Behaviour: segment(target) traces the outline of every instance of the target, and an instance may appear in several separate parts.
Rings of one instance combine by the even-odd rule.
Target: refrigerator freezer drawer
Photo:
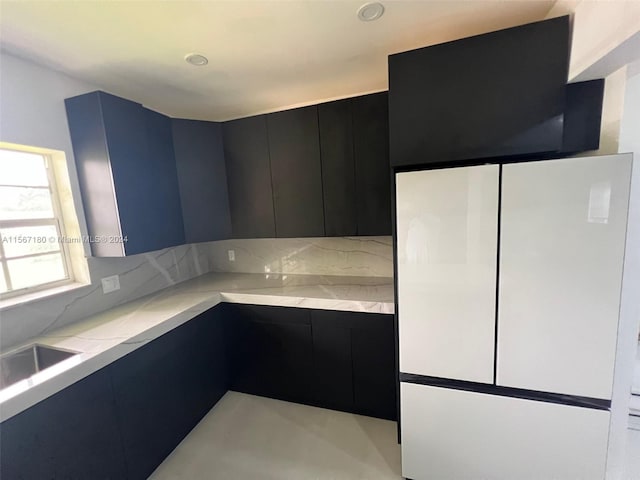
[[[396,174],[398,300],[400,372],[486,383],[493,382],[499,174],[499,166],[495,165],[480,166],[400,173]]]
[[[603,410],[597,410],[413,384],[401,383],[402,461],[403,476],[415,480],[437,479],[443,480],[604,480],[605,473],[610,412]]]

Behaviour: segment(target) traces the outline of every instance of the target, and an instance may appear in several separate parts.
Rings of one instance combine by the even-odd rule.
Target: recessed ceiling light
[[[363,5],[359,8],[357,14],[358,18],[362,21],[373,21],[379,19],[383,14],[385,10],[383,5],[378,2],[371,2]]]
[[[192,53],[185,56],[185,61],[192,65],[197,66],[203,66],[208,64],[208,59],[204,56],[200,54],[194,53]]]

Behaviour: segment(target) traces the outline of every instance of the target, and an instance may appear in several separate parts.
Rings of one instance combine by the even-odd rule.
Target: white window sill
[[[41,290],[0,300],[0,311],[14,307],[28,304],[33,302],[64,293],[66,293],[91,285],[90,283],[83,283],[73,282],[67,284],[43,290]]]

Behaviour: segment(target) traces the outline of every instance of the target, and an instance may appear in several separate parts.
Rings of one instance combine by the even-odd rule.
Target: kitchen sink
[[[0,390],[22,380],[30,377],[35,374],[79,353],[80,352],[71,351],[38,344],[33,344],[22,349],[4,354],[0,358]]]

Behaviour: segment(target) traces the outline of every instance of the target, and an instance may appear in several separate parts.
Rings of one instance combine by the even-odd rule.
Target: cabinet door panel
[[[226,305],[226,322],[228,331],[230,364],[232,369],[231,378],[231,389],[243,392],[292,401],[308,401],[310,397],[312,370],[313,366],[311,328],[308,311],[302,309],[240,305]]]
[[[222,321],[216,309],[201,315],[145,345],[119,360],[109,367],[111,372],[120,428],[130,479],[145,479],[151,474],[227,390],[227,380]]]
[[[361,414],[393,420],[397,419],[395,350],[395,338],[393,320],[391,315],[356,313],[351,313],[352,333],[351,343],[352,349],[354,402],[354,411]]]
[[[491,479],[496,480],[534,480],[547,479],[580,480],[604,480],[610,413],[605,411],[468,392],[428,386],[402,383],[401,388],[402,455],[403,477],[416,479],[461,480]]]
[[[6,421],[0,425],[0,477],[8,479],[85,479],[116,480],[128,478],[122,450],[122,443],[116,420],[116,414],[110,380],[107,370],[103,369],[83,379]]]
[[[352,100],[348,99],[319,105],[318,110],[324,207],[325,235],[330,236],[357,235],[356,194],[356,187],[352,119],[351,108]]]
[[[233,238],[272,238],[276,237],[273,200],[266,119],[263,115],[225,122],[223,126],[224,150],[228,182],[229,204]]]
[[[172,130],[184,223],[186,243],[196,243],[230,238],[231,234],[231,224],[228,200],[227,180],[222,137],[222,128],[221,123],[178,119],[172,119]]]
[[[147,233],[147,250],[156,250],[185,243],[185,234],[173,141],[171,119],[159,113],[144,108],[146,120],[148,153],[149,160],[153,167],[145,174],[149,176],[156,194],[153,200],[153,220],[154,230]]]
[[[611,398],[628,205],[631,163],[630,154],[505,165],[503,170],[497,380],[500,385],[599,398]]]
[[[66,99],[65,104],[78,177],[78,181],[89,234],[96,236],[101,235],[119,236],[123,234],[114,189],[109,148],[105,138],[105,128],[102,116],[101,93],[95,93]],[[124,245],[119,243],[93,242],[90,247],[93,256],[125,256]],[[95,192],[101,192],[100,199],[96,198]]]
[[[314,384],[313,393],[315,403],[323,407],[346,411],[353,411],[354,405],[354,394],[351,341],[352,337],[352,332],[350,320],[353,314],[349,312],[315,310],[311,311],[313,346],[313,380]]]
[[[179,345],[175,345],[175,334],[170,333],[131,353],[111,366],[115,397],[123,440],[123,446],[128,463],[129,479],[146,479],[190,430],[185,425],[184,395],[182,381],[185,365],[181,358]]]
[[[391,235],[391,174],[389,158],[388,101],[387,91],[375,94],[352,98],[354,134],[354,146],[356,178],[356,191],[358,235]]]
[[[276,231],[277,237],[311,237],[324,235],[324,217],[317,107],[312,106],[268,114],[267,119],[272,181],[273,185]]]
[[[396,174],[397,200],[398,299],[400,366],[402,372],[488,383],[493,383],[497,242],[498,196],[499,167],[494,165],[404,173]]]

